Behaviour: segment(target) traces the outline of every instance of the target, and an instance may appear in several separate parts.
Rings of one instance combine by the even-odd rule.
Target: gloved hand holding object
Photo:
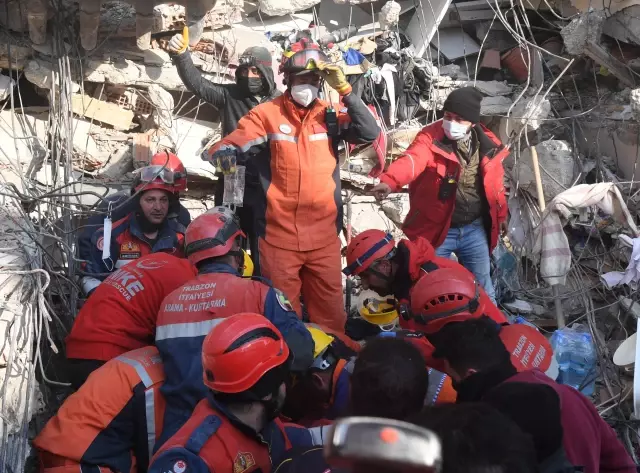
[[[349,417],[336,420],[329,435],[329,441],[324,444],[324,455],[327,462],[333,467],[343,468],[352,473],[439,472],[442,464],[442,447],[439,439],[433,432],[409,423],[388,419],[369,417]]]
[[[328,84],[342,96],[347,95],[352,92],[352,87],[346,79],[345,75],[341,68],[337,65],[324,62],[318,62],[316,65],[322,78],[324,78]]]
[[[177,34],[172,37],[168,44],[168,48],[171,53],[177,54],[181,54],[187,50],[189,43],[189,38],[188,27],[185,26],[182,34]]]
[[[211,155],[210,155],[208,150],[204,152],[203,159],[210,162],[216,169],[224,174],[232,174],[236,172],[237,154],[237,147],[230,145],[221,146],[221,147]]]

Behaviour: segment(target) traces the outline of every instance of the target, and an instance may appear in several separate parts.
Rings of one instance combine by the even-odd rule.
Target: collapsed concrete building
[[[365,228],[385,228],[402,239],[401,225],[408,212],[408,194],[399,192],[380,204],[364,192],[382,169],[405,151],[423,125],[438,118],[446,95],[455,88],[474,84],[483,94],[482,119],[513,151],[506,165],[510,200],[510,236],[517,262],[515,269],[496,268],[507,310],[528,316],[536,325],[552,330],[561,321],[588,320],[598,341],[602,382],[598,402],[617,425],[631,452],[638,444],[631,418],[640,414],[640,407],[621,402],[634,398],[632,371],[614,367],[611,354],[634,326],[633,304],[619,302],[636,300],[634,286],[604,288],[600,274],[627,266],[631,251],[623,236],[637,237],[640,187],[636,179],[640,110],[640,27],[635,0],[609,5],[579,0],[508,2],[504,0],[439,1],[384,0],[186,0],[182,2],[132,1],[0,0],[0,170],[3,204],[1,220],[6,227],[0,269],[3,299],[0,380],[2,386],[0,467],[22,472],[29,450],[27,440],[64,396],[58,385],[65,380],[57,361],[78,304],[74,234],[101,199],[128,186],[134,170],[144,165],[155,152],[166,149],[176,152],[187,166],[190,181],[185,203],[194,216],[213,205],[214,169],[199,158],[203,148],[220,137],[219,112],[186,90],[165,48],[171,36],[187,27],[194,61],[207,79],[219,83],[232,83],[241,51],[258,44],[272,50],[275,71],[282,51],[299,31],[307,30],[342,61],[342,51],[355,50],[364,58],[358,64],[342,63],[348,75],[377,109],[386,137],[382,152],[373,146],[342,150],[340,158],[345,205],[344,242]],[[591,207],[562,215],[573,256],[561,283],[548,281],[540,266],[539,227],[548,203],[575,185],[614,182],[631,223]]]

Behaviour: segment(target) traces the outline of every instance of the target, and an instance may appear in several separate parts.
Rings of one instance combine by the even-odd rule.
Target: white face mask
[[[453,141],[457,141],[462,139],[466,137],[471,127],[461,124],[455,121],[443,120],[442,125],[446,136]]]
[[[294,100],[299,104],[305,107],[309,106],[318,96],[319,88],[309,84],[299,84],[301,85],[296,85],[291,88],[291,95]]]

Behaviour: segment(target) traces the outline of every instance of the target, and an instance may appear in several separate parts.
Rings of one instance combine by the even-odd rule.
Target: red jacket
[[[96,290],[79,312],[70,334],[66,340],[67,358],[102,360],[106,361],[128,351],[153,344],[155,333],[157,315],[163,299],[174,290],[196,276],[195,268],[185,259],[178,258],[169,254],[160,252],[144,256],[111,274]]]
[[[110,471],[126,473],[131,471],[135,461],[136,472],[146,471],[155,443],[163,423],[164,401],[158,389],[164,379],[164,372],[157,349],[149,346],[125,354],[108,362],[93,373],[77,392],[70,396],[33,442],[39,453],[42,473],[81,473],[91,471]]]
[[[411,288],[422,276],[439,268],[462,267],[459,263],[449,259],[436,256],[434,248],[426,239],[418,237],[415,241],[403,240],[399,242],[397,249],[401,256],[401,270],[408,273],[397,275],[394,283],[393,292],[399,302],[408,304],[409,292]],[[432,357],[434,348],[426,337],[416,338],[412,341],[421,351],[425,357],[427,365],[440,371],[444,371],[442,360]],[[482,287],[480,287],[480,300],[484,305],[485,309],[484,313],[499,324],[507,324],[508,320],[495,304],[491,301]],[[400,316],[399,320],[401,328],[415,332],[421,332],[421,325],[416,319],[407,320]]]
[[[429,240],[434,247],[440,246],[444,241],[448,232],[455,204],[455,192],[444,202],[438,198],[441,181],[446,177],[459,178],[460,164],[445,137],[441,120],[424,127],[403,155],[390,165],[386,172],[380,176],[380,180],[396,191],[409,184],[410,209],[403,225],[403,231],[412,241],[421,236]],[[480,148],[480,168],[491,219],[490,244],[491,250],[496,246],[500,230],[500,224],[507,218],[508,210],[505,194],[503,160],[509,155],[509,150],[503,146],[497,137],[481,124],[475,127]]]
[[[294,424],[285,424],[277,418],[266,425],[262,431],[258,432],[243,424],[211,397],[199,402],[190,418],[183,427],[160,448],[152,460],[148,473],[233,473],[270,472],[273,464],[278,464],[292,446],[309,448],[321,444],[324,429],[307,429]]]
[[[506,382],[544,384],[553,388],[559,397],[562,429],[564,433],[563,438],[563,444],[568,460],[575,466],[582,466],[585,473],[636,473],[636,466],[618,438],[615,432],[600,416],[592,402],[573,388],[557,383],[538,370],[529,370],[517,374],[509,378]]]
[[[408,253],[408,271],[412,286],[423,276],[430,272],[435,271],[439,268],[454,268],[461,269],[468,272],[462,265],[450,259],[436,256],[434,248],[429,241],[423,238],[418,238],[413,241],[403,240],[398,244],[398,251]],[[479,287],[480,301],[485,306],[485,314],[495,321],[500,324],[506,324],[508,321],[505,316],[499,309],[490,299],[482,287]],[[406,321],[400,317],[400,325],[405,329],[420,330],[420,326],[413,321]],[[397,293],[396,296],[399,300],[409,296],[404,294],[400,298]]]

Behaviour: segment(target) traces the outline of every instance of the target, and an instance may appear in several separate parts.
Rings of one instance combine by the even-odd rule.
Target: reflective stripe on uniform
[[[156,441],[156,433],[155,410],[155,393],[153,389],[148,389],[145,393],[145,403],[146,421],[147,435],[149,462],[153,456],[153,451]]]
[[[198,322],[173,324],[156,327],[156,341],[179,338],[188,338],[205,336],[217,325],[224,319],[214,319]]]
[[[245,153],[246,152],[252,147],[263,143],[267,141],[267,137],[265,136],[261,136],[259,137],[254,139],[250,141],[249,141],[239,148],[241,152]]]
[[[136,371],[141,380],[147,388],[154,384],[151,378],[142,363],[134,359],[129,358],[123,355],[116,358],[116,359],[129,365],[133,367]]]
[[[133,261],[135,260],[128,260],[118,259],[115,263],[114,267],[117,269],[119,269],[127,265]]]
[[[276,141],[288,141],[293,143],[297,143],[297,139],[296,137],[285,134],[279,133],[274,133],[268,135],[269,140]]]
[[[324,140],[328,139],[328,134],[326,133],[316,133],[318,134],[313,134],[309,135],[309,141],[317,141]]]
[[[434,405],[436,402],[444,384],[446,378],[446,374],[436,370],[429,368],[428,373],[428,387],[426,395],[426,401],[427,405]]]

